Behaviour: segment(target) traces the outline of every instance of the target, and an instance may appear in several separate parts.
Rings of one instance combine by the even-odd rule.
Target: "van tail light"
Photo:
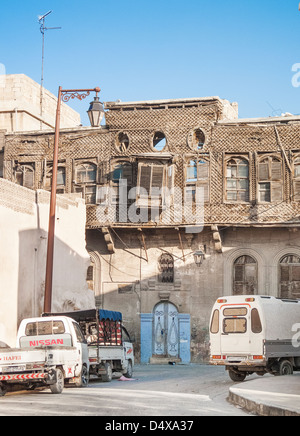
[[[214,355],[213,354],[212,359],[217,360],[221,360],[221,357],[223,356],[219,355]]]
[[[217,303],[222,304],[223,303],[227,303],[227,300],[225,299],[219,299],[218,298]]]
[[[246,298],[245,301],[248,302],[254,302],[255,300],[255,298]]]
[[[263,356],[261,355],[254,355],[253,358],[255,360],[263,360]]]

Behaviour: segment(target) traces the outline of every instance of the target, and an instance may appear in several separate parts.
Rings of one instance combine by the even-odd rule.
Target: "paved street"
[[[10,415],[29,416],[57,416],[61,415],[82,416],[92,415],[121,417],[132,416],[233,416],[250,416],[240,409],[233,406],[227,402],[229,388],[233,384],[223,368],[200,365],[148,366],[136,366],[134,374],[135,381],[119,381],[119,377],[115,377],[110,384],[102,383],[97,380],[91,380],[90,385],[85,389],[71,388],[65,389],[62,395],[52,395],[49,390],[34,392],[11,393],[0,399],[0,416]]]

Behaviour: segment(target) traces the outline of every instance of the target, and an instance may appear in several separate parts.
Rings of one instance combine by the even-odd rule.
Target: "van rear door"
[[[249,354],[251,325],[250,313],[250,309],[247,305],[239,304],[241,305],[225,304],[220,308],[221,322],[221,351],[222,355],[243,356]]]

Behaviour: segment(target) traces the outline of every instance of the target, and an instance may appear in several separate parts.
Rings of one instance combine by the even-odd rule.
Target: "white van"
[[[276,375],[283,375],[292,374],[294,370],[300,371],[300,300],[279,299],[268,296],[231,296],[219,298],[213,307],[210,324],[210,341],[211,349],[210,364],[215,365],[222,365],[226,367],[232,380],[240,382],[245,380],[246,376],[255,373],[262,375],[269,373]]]

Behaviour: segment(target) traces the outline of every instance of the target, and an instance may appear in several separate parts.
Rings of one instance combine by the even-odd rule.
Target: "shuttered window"
[[[255,259],[250,256],[241,256],[236,260],[234,264],[233,279],[233,295],[253,295],[257,294],[257,263]]]
[[[32,166],[28,165],[22,165],[17,167],[15,174],[15,179],[16,183],[22,186],[31,189],[35,188],[34,187],[34,178],[35,174],[34,169]]]
[[[296,298],[300,298],[300,257],[295,255],[288,255],[283,258],[280,263],[280,288],[279,292],[280,294],[280,298],[289,298],[293,299]]]
[[[138,173],[137,203],[138,207],[146,207],[150,205],[149,200],[152,204],[161,205],[165,194],[165,189],[163,188],[169,187],[169,189],[172,189],[173,177],[173,173],[170,167],[164,165],[148,164],[139,164]]]
[[[260,202],[279,202],[283,200],[283,174],[282,161],[274,157],[270,156],[259,162],[258,167],[258,193]]]

